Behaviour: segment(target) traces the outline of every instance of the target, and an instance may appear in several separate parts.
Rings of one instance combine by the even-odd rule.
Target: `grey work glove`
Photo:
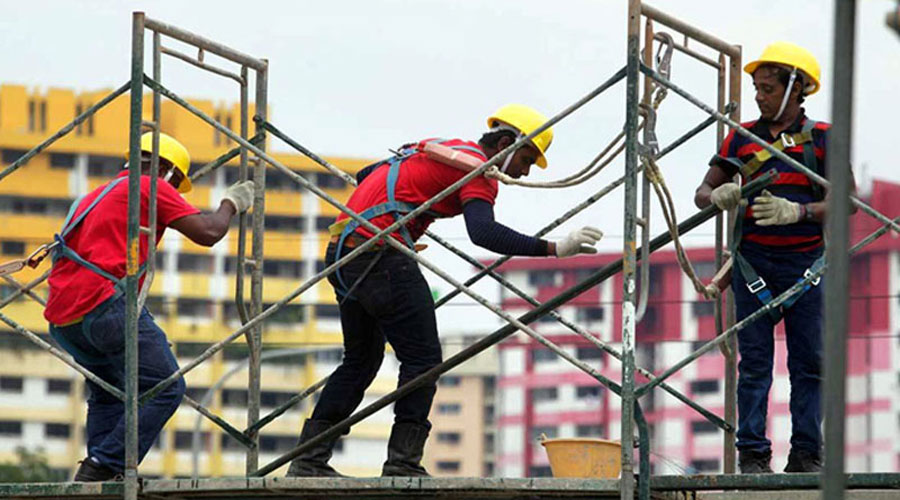
[[[556,243],[556,256],[560,258],[569,257],[579,254],[595,254],[598,250],[593,246],[603,237],[603,233],[598,229],[590,226],[586,226],[572,232],[566,238]]]
[[[755,198],[752,207],[752,213],[757,225],[761,226],[784,225],[796,223],[800,220],[802,211],[799,203],[793,202],[784,198],[772,195],[769,191],[763,190],[761,194]]]
[[[713,204],[721,210],[726,211],[737,207],[741,199],[741,188],[735,182],[728,182],[717,187],[710,193],[710,199]]]
[[[227,189],[222,201],[227,201],[233,204],[237,213],[243,212],[252,207],[255,188],[254,182],[250,180],[246,180],[234,184]]]

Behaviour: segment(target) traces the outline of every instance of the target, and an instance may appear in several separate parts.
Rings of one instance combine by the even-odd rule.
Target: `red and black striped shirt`
[[[778,226],[758,226],[752,215],[752,206],[755,195],[749,198],[749,205],[744,209],[741,245],[758,245],[769,251],[784,252],[803,252],[817,249],[823,245],[823,234],[821,222],[803,221],[793,224]],[[772,157],[749,179],[743,179],[745,183],[775,168],[779,173],[778,178],[767,189],[774,195],[802,204],[819,201],[810,180],[805,175],[778,158]],[[712,158],[709,165],[721,167],[730,177],[738,173],[738,164],[744,164],[763,148],[732,129],[721,146],[718,154]],[[817,165],[806,165],[824,177],[828,135],[830,124],[818,121],[812,130],[812,143]],[[741,124],[759,137],[771,144],[782,139],[771,136],[768,122],[758,120]],[[782,150],[793,159],[804,164],[803,143]],[[792,134],[801,132],[807,118],[802,111],[798,119],[783,133]]]

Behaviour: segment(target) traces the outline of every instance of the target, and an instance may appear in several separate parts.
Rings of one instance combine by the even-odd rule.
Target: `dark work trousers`
[[[784,311],[788,368],[791,387],[790,400],[792,423],[791,447],[795,450],[804,450],[818,454],[822,444],[821,385],[824,279],[818,285],[810,288],[789,308]],[[771,443],[766,436],[768,397],[773,378],[774,332],[775,323],[769,314],[765,314],[738,332],[739,362],[737,447],[741,450],[761,451],[770,449]],[[821,250],[802,253],[776,253],[753,247],[742,246],[741,253],[765,282],[774,297],[793,286],[821,254]],[[757,297],[747,289],[745,278],[734,267],[733,286],[738,321],[748,316],[763,305]]]
[[[400,363],[398,387],[413,379],[440,363],[442,358],[434,310],[434,303],[429,287],[416,262],[396,250],[387,249],[345,302],[340,307],[340,312],[344,343],[344,353],[342,362],[328,379],[311,418],[335,423],[351,415],[362,400],[365,391],[374,379],[383,359],[385,340],[391,344]],[[420,424],[430,428],[428,416],[437,386],[430,382],[396,401],[394,408],[396,422]],[[345,284],[350,288],[380,252],[370,251],[361,254],[340,269]],[[334,263],[335,245],[330,244],[326,254],[326,265]],[[333,286],[338,287],[336,278],[333,273],[329,278]],[[342,255],[349,253],[351,249],[343,248]]]
[[[125,369],[124,360],[125,338],[125,298],[116,298],[104,303],[85,317],[85,321],[64,327],[51,327],[54,337],[86,368],[105,381],[124,391]],[[117,472],[124,471],[125,448],[125,410],[123,402],[89,379],[86,383],[90,390],[86,427],[88,455],[99,460],[101,464]],[[178,370],[178,366],[165,334],[155,323],[150,313],[144,308],[138,318],[138,390],[143,393]],[[185,381],[179,378],[152,399],[140,406],[138,413],[138,460],[142,460],[158,437],[164,425],[178,408],[185,392]]]

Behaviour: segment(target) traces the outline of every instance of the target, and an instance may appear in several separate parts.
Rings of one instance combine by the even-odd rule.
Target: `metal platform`
[[[254,498],[319,500],[353,499],[357,500],[412,499],[519,500],[620,498],[619,480],[535,478],[531,479],[487,478],[223,478],[215,479],[146,480],[142,482],[138,497],[148,499],[221,499]],[[817,500],[821,494],[818,488],[820,477],[814,474],[772,474],[768,475],[738,475],[658,476],[651,479],[652,498],[663,500],[705,499],[710,500],[738,499],[747,500]],[[98,483],[0,484],[0,498],[76,499],[83,500],[122,498],[124,483]],[[900,499],[900,474],[873,474],[848,474],[846,496],[848,500],[877,500]]]

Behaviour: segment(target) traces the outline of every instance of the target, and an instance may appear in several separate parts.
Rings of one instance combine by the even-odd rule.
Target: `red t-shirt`
[[[466,175],[464,171],[428,158],[422,153],[417,153],[406,159],[401,165],[395,189],[395,200],[420,205]],[[493,204],[498,193],[498,185],[497,180],[479,176],[472,179],[447,197],[431,206],[430,211],[438,213],[442,217],[451,217],[461,214],[464,202],[471,199],[480,199]],[[353,193],[347,203],[348,207],[360,214],[369,208],[388,201],[387,194],[387,178],[390,167],[386,164],[379,167],[366,177]],[[406,225],[414,241],[420,237],[435,218],[430,215],[421,215]],[[379,228],[386,228],[396,220],[389,214],[370,219],[372,223]],[[481,151],[480,147],[475,143],[458,139],[441,142],[447,147],[465,145]],[[460,150],[464,153],[475,157],[482,161],[487,161],[486,155],[467,150]],[[373,236],[372,232],[360,227],[355,232],[368,237]],[[342,213],[337,217],[338,221],[346,219],[347,215]],[[392,235],[403,243],[402,237],[396,232]]]
[[[84,259],[96,265],[113,276],[124,277],[126,273],[126,259],[128,180],[117,184],[66,237],[66,244]],[[113,283],[91,270],[67,258],[61,258],[54,264],[48,279],[50,290],[44,314],[45,319],[52,324],[65,324],[85,315],[115,293]],[[158,222],[155,245],[159,242],[166,227],[179,218],[200,212],[184,200],[174,187],[160,179],[158,186],[157,217]],[[148,206],[150,183],[150,177],[145,175],[141,177],[141,226],[148,227]],[[79,204],[73,219],[85,210],[107,185],[103,185],[86,195]],[[141,264],[148,258],[147,235],[141,234],[139,254]],[[124,172],[117,177],[127,176],[129,172]]]

